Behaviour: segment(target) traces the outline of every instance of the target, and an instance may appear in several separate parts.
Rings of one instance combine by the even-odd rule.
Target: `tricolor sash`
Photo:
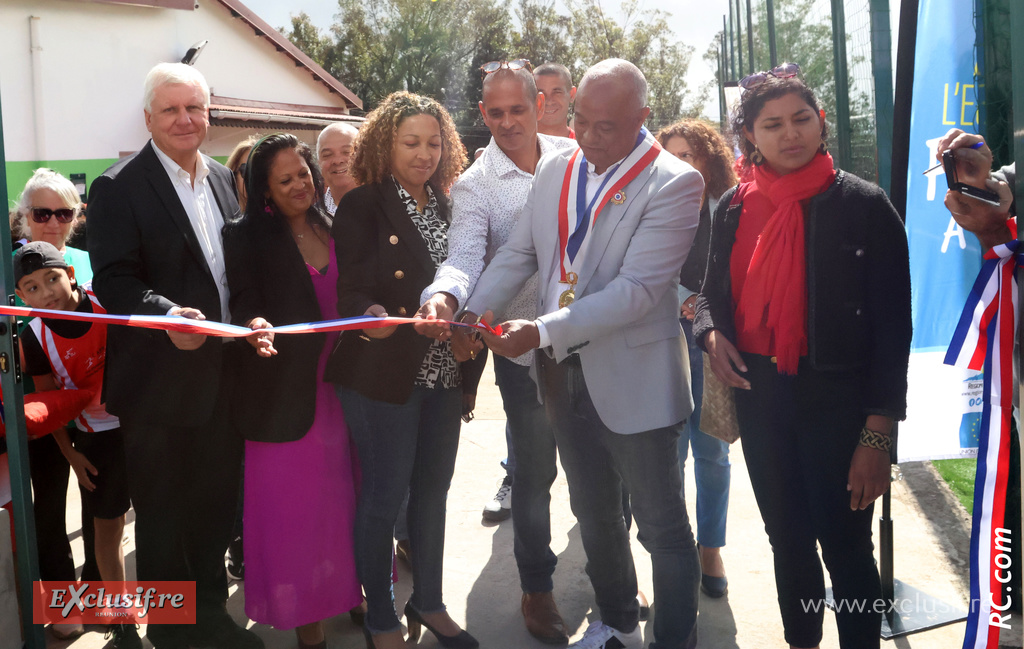
[[[642,127],[632,150],[627,157],[608,171],[596,194],[588,205],[587,198],[587,161],[582,149],[577,149],[571,157],[565,172],[558,208],[561,282],[567,282],[567,272],[578,272],[582,267],[590,234],[599,214],[609,201],[620,205],[625,199],[624,188],[655,160],[662,148],[646,128]]]
[[[1011,538],[1009,530],[1004,528],[1006,490],[1009,462],[1013,385],[1013,354],[1018,303],[1016,274],[1020,253],[1018,240],[1013,240],[985,252],[983,266],[968,298],[945,358],[945,363],[974,370],[983,369],[983,405],[975,484],[970,553],[970,606],[963,649],[994,649],[998,646],[1000,628],[1008,628],[1010,597],[1003,601],[1002,585],[1010,576],[1010,546],[1021,541]]]

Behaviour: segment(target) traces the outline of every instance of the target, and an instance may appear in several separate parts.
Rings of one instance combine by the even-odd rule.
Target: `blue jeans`
[[[446,498],[454,470],[460,430],[461,392],[460,388],[432,389],[416,386],[406,403],[397,405],[369,399],[352,390],[337,388],[347,423],[358,450],[362,479],[354,529],[356,568],[367,599],[366,627],[375,634],[402,629],[395,610],[392,577],[392,539],[398,514],[407,493],[409,498],[407,516],[414,589],[410,601],[413,607],[424,614],[444,610],[442,582]]]
[[[685,463],[691,446],[694,458],[694,475],[696,487],[696,507],[697,539],[702,546],[710,548],[724,547],[729,497],[731,466],[729,459],[729,444],[702,432],[699,427],[703,392],[703,352],[694,340],[691,321],[684,318],[680,320],[688,346],[692,393],[695,406],[692,415],[684,424],[678,447],[680,473],[685,486]]]
[[[700,571],[699,560],[682,495],[677,451],[679,425],[632,434],[616,434],[603,425],[591,399],[581,367],[571,358],[558,365],[540,351],[547,412],[553,424],[561,462],[567,477],[572,511],[579,521],[581,538],[587,557],[587,568],[603,623],[629,634],[638,625],[637,580],[622,509],[622,485],[629,489],[640,542],[652,556],[654,598],[657,604],[651,649],[675,649],[685,647],[696,626]]]
[[[507,428],[511,441],[509,446],[510,474],[513,478],[512,519],[514,534],[514,553],[519,571],[522,591],[529,593],[553,591],[552,576],[558,560],[550,548],[550,489],[557,475],[555,438],[543,406],[538,400],[536,383],[529,375],[529,367],[519,365],[506,358],[493,355],[495,376],[502,398],[507,420]]]

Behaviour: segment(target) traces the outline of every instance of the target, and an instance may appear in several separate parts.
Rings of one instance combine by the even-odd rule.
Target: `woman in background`
[[[712,214],[721,196],[738,181],[732,167],[734,160],[729,147],[714,125],[703,120],[687,119],[660,130],[656,137],[665,150],[697,169],[705,180],[698,230],[692,247],[680,275],[681,324],[687,341],[694,406],[693,414],[685,423],[679,442],[679,467],[683,473],[690,446],[693,450],[696,491],[697,538],[702,570],[701,589],[708,597],[719,598],[726,594],[728,585],[720,552],[725,543],[730,481],[729,444],[700,431],[700,420],[703,390],[703,352],[694,340],[692,323],[697,295],[700,291],[706,270]]]
[[[246,212],[246,183],[247,161],[251,150],[254,144],[261,139],[262,135],[254,134],[239,142],[235,147],[227,159],[225,166],[232,171],[237,191],[239,207],[242,214]]]

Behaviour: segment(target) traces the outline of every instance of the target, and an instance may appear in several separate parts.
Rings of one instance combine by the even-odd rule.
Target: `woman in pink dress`
[[[235,421],[246,440],[244,488],[244,544],[246,555],[245,610],[250,619],[282,629],[295,628],[300,648],[326,648],[322,621],[358,606],[363,601],[354,563],[353,542],[357,464],[340,404],[330,385],[322,381],[324,366],[337,334],[281,335],[255,333],[239,349]],[[248,158],[246,179],[248,202],[243,218],[224,227],[224,240],[232,321],[259,330],[272,326],[319,320],[335,316],[337,264],[330,233],[331,219],[319,207],[324,183],[308,147],[289,134],[273,134],[256,143]]]

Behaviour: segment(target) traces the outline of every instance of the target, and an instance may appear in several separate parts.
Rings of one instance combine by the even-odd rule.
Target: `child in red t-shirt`
[[[60,428],[52,434],[77,476],[83,500],[94,518],[96,561],[103,581],[125,581],[122,543],[126,513],[130,506],[123,440],[117,417],[107,413],[101,398],[106,349],[106,324],[35,317],[22,331],[22,367],[32,378],[37,391],[59,389],[78,389],[92,391],[95,395],[74,422],[78,430],[72,441],[67,429]],[[106,313],[89,289],[76,286],[73,268],[68,265],[59,251],[49,243],[40,241],[27,244],[18,250],[13,261],[17,296],[32,308],[89,313]],[[117,649],[142,649],[134,625],[117,625],[112,628]]]

